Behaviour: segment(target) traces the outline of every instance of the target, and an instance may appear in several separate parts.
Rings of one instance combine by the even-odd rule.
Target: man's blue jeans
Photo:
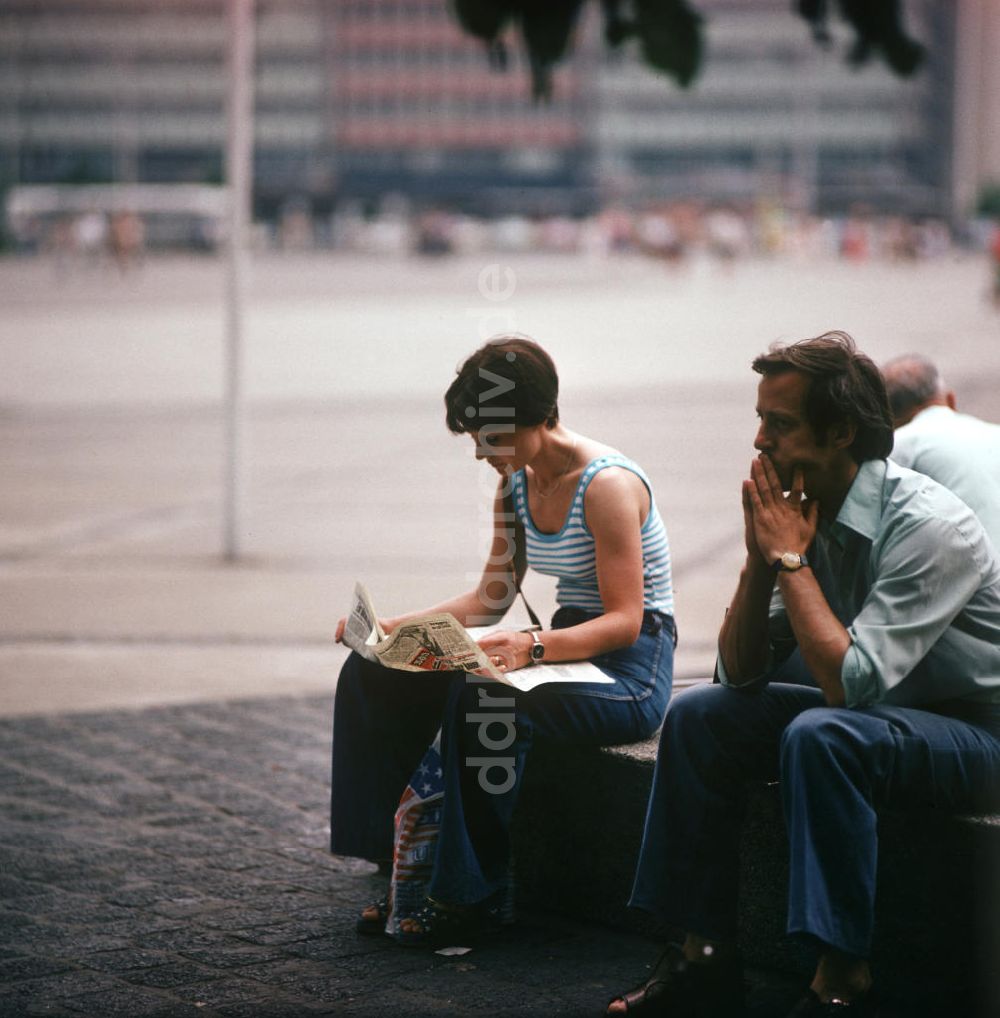
[[[739,830],[744,817],[747,779],[779,780],[790,849],[788,933],[808,935],[852,955],[867,957],[871,946],[877,851],[875,807],[883,805],[961,810],[994,805],[1000,792],[1000,739],[985,728],[924,710],[883,706],[861,709],[827,708],[819,689],[775,683],[753,693],[714,685],[687,690],[672,701],[664,722],[631,904],[656,914],[662,921],[710,939],[731,940],[736,935]]]
[[[473,680],[462,671],[424,675],[384,669],[352,654],[341,671],[335,700],[331,808],[331,851],[371,859],[389,859],[392,852],[392,818],[406,783],[440,726],[445,792],[431,894],[443,903],[478,902],[505,888],[509,869],[509,827],[531,743],[535,735],[577,745],[604,745],[644,740],[657,730],[671,693],[673,661],[673,633],[663,617],[648,613],[638,640],[632,646],[593,659],[593,663],[616,679],[614,684],[550,684],[523,694],[495,681]],[[553,629],[576,624],[592,616],[577,609],[563,608],[553,617]]]

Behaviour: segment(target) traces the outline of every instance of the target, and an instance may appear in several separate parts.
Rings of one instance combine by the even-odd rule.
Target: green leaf
[[[682,87],[690,85],[700,69],[703,54],[702,17],[683,0],[635,0],[636,32],[638,36],[644,61],[653,68],[669,75]]]
[[[503,0],[451,0],[451,9],[461,28],[468,33],[489,43],[493,42],[505,29],[512,15],[512,4],[503,2]]]

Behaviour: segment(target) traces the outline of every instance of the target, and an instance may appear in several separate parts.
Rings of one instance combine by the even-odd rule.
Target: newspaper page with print
[[[355,584],[353,605],[345,626],[343,640],[346,645],[367,659],[391,668],[415,672],[428,671],[460,670],[498,681],[523,691],[528,691],[542,684],[554,682],[577,682],[609,684],[615,681],[589,662],[556,663],[537,665],[510,673],[500,672],[475,641],[490,632],[509,627],[497,626],[466,630],[451,613],[428,614],[404,621],[388,635],[382,630],[371,597],[361,582]]]

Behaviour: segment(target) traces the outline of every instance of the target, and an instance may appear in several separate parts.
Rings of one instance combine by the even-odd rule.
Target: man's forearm
[[[736,684],[749,681],[757,677],[766,667],[769,645],[768,636],[769,606],[774,583],[773,573],[758,555],[750,555],[740,575],[738,586],[720,631],[719,646],[721,658],[729,679]]]
[[[793,572],[779,573],[779,586],[787,615],[798,644],[803,660],[820,687],[829,706],[844,706],[846,701],[841,675],[844,657],[852,642],[849,635],[831,609],[810,567]]]

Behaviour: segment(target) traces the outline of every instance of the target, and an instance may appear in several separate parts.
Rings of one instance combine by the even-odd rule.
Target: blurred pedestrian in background
[[[990,256],[992,271],[992,295],[995,303],[1000,307],[1000,224],[997,224],[993,230],[990,245]]]

